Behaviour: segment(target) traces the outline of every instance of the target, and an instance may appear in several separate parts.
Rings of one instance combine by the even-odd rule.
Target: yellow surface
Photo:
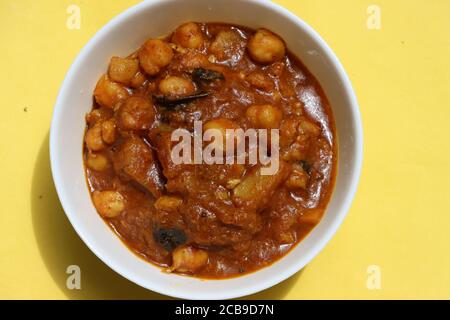
[[[298,299],[323,298],[450,298],[450,144],[450,4],[449,0],[369,0],[279,0],[281,4],[300,16],[316,29],[332,47],[348,71],[360,102],[364,129],[364,161],[361,182],[349,215],[333,240],[302,272],[281,284],[251,298]],[[129,282],[113,272],[89,251],[72,229],[61,208],[54,189],[49,166],[48,137],[51,115],[57,92],[68,68],[78,52],[94,33],[116,15],[139,1],[135,0],[38,0],[0,0],[1,73],[0,164],[2,170],[0,182],[1,207],[0,226],[0,298],[16,299],[141,298],[162,298]],[[81,290],[66,289],[66,267],[73,264],[81,266]],[[81,7],[81,30],[70,30],[66,28],[67,8],[71,3]],[[367,7],[375,2],[381,10],[381,30],[367,29]],[[381,271],[381,290],[369,290],[366,285],[369,265],[377,265]]]

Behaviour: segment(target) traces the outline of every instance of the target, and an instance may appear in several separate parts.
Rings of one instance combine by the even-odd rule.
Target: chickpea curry
[[[297,58],[288,51],[284,42],[279,36],[266,29],[253,30],[243,27],[219,23],[189,23],[183,24],[167,37],[147,40],[138,50],[127,57],[112,57],[108,71],[99,80],[95,88],[93,110],[86,115],[87,126],[83,151],[87,180],[95,208],[132,251],[168,271],[204,278],[225,278],[245,274],[267,266],[284,255],[307,235],[320,221],[331,195],[336,172],[337,144],[332,111],[319,84]],[[195,121],[202,121],[205,127],[221,130],[241,128],[279,129],[279,170],[273,175],[261,175],[262,164],[175,164],[171,156],[173,130],[183,128],[192,133]]]

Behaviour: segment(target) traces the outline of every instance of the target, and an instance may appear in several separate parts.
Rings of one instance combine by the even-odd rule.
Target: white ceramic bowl
[[[316,32],[299,18],[285,9],[269,1],[260,0],[151,0],[136,5],[115,18],[96,34],[80,53],[71,67],[60,90],[55,107],[50,134],[50,152],[53,177],[61,203],[70,221],[77,232],[90,249],[111,268],[129,280],[151,290],[170,296],[189,299],[218,299],[233,298],[248,295],[270,287],[286,279],[304,267],[328,242],[342,222],[354,196],[359,178],[362,156],[362,133],[360,116],[357,101],[349,80],[342,66],[332,51]],[[106,71],[110,57],[114,55],[126,55],[136,49],[148,38],[164,35],[185,21],[225,22],[256,28],[265,27],[282,36],[293,53],[299,57],[321,84],[333,108],[338,133],[339,149],[338,174],[334,192],[325,216],[309,235],[286,256],[272,265],[256,272],[241,277],[224,280],[200,280],[195,278],[164,273],[158,268],[142,260],[130,251],[99,217],[90,199],[84,173],[81,149],[85,124],[85,115],[92,107],[92,93],[99,76]]]

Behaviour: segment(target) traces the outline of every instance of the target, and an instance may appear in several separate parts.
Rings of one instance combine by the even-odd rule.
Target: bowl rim
[[[302,269],[321,251],[334,235],[346,216],[354,199],[361,174],[363,155],[363,136],[362,121],[357,98],[346,71],[337,57],[322,37],[310,26],[298,16],[280,5],[268,0],[245,0],[251,3],[263,6],[268,10],[275,11],[291,20],[314,40],[320,49],[330,60],[342,82],[343,90],[348,96],[349,106],[353,115],[354,139],[354,168],[349,179],[350,183],[344,199],[342,201],[341,210],[337,212],[335,220],[320,237],[315,246],[310,249],[308,253],[299,263],[292,265],[281,274],[279,274],[249,288],[240,290],[238,295],[225,292],[215,293],[215,299],[228,299],[246,296],[269,288],[287,279]],[[85,58],[97,41],[110,32],[113,27],[136,13],[164,0],[145,0],[130,7],[113,18],[97,32],[80,51],[71,65],[65,76],[57,97],[52,117],[49,142],[50,162],[53,180],[59,199],[66,215],[76,232],[90,250],[108,266],[121,276],[138,285],[152,291],[168,296],[186,299],[208,298],[208,296],[199,294],[195,297],[188,293],[182,291],[174,293],[171,289],[160,286],[151,287],[142,283],[128,270],[121,268],[107,258],[95,244],[90,242],[83,229],[74,221],[73,214],[67,207],[66,193],[63,189],[57,163],[56,130],[57,124],[63,111],[62,99],[70,89],[69,82],[79,65]],[[213,280],[206,281],[227,281],[228,279]],[[280,258],[276,263],[284,258]]]

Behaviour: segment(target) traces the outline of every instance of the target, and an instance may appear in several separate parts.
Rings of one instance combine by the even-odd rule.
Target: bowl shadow
[[[41,145],[36,159],[32,178],[31,195],[32,222],[34,233],[41,257],[54,282],[65,295],[69,299],[158,299],[170,299],[170,297],[153,292],[137,285],[121,276],[111,269],[92,253],[75,232],[64,212],[58,198],[54,185],[50,168],[49,149],[49,134],[47,134]],[[271,288],[250,296],[245,297],[245,299],[283,299],[297,281],[301,273],[300,272],[285,281]],[[69,289],[66,284],[67,280],[70,275],[66,273],[67,268],[72,265],[80,266],[81,275],[81,289]]]

